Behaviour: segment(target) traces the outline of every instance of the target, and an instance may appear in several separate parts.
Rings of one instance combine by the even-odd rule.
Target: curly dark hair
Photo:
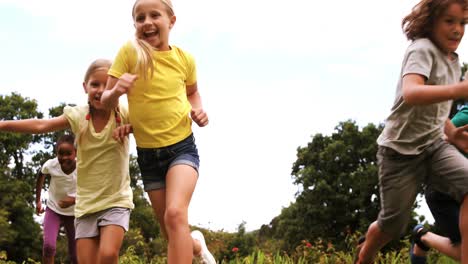
[[[435,21],[443,14],[451,4],[456,3],[461,5],[464,10],[467,10],[468,6],[468,0],[423,0],[414,6],[410,14],[405,17],[402,21],[402,25],[403,31],[409,40],[414,40],[420,38],[429,38]]]

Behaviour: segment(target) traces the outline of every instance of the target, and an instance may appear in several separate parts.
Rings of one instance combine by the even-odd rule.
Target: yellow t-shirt
[[[158,148],[174,144],[186,138],[192,133],[191,126],[192,121],[189,115],[191,107],[186,94],[186,85],[191,85],[196,83],[196,69],[193,57],[188,53],[175,46],[171,46],[171,50],[167,51],[153,51],[153,62],[155,66],[153,77],[147,80],[140,76],[127,96],[129,107],[129,116],[137,146],[143,148]],[[130,73],[135,74],[135,69],[137,54],[132,42],[127,42],[120,50],[108,74],[117,78],[126,73]]]
[[[77,106],[73,107],[67,106],[64,109],[64,115],[70,123],[72,130],[75,135],[80,135],[81,128],[84,124],[89,123],[86,131],[77,146],[77,189],[75,209],[75,217],[79,217],[113,207],[121,207],[133,209],[134,205],[129,173],[129,145],[127,139],[123,145],[112,138],[112,133],[116,126],[116,122],[113,109],[107,124],[101,132],[96,133],[92,122],[86,122],[85,117],[89,110],[89,106]],[[128,111],[124,107],[120,107],[120,114],[123,124],[128,123]]]

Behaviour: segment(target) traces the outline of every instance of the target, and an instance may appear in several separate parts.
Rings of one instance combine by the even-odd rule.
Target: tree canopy
[[[320,239],[338,246],[345,246],[344,241],[348,235],[357,231],[364,233],[371,222],[376,219],[380,206],[380,200],[378,184],[378,170],[376,162],[377,145],[376,140],[384,125],[369,124],[362,129],[353,121],[349,120],[338,124],[333,135],[325,136],[319,133],[313,136],[311,141],[306,146],[297,148],[297,159],[292,167],[292,178],[300,190],[296,195],[296,201],[288,207],[283,209],[280,215],[271,221],[270,226],[263,226],[263,233],[267,233],[285,242],[285,247],[290,249],[295,247],[303,240],[313,240]]]

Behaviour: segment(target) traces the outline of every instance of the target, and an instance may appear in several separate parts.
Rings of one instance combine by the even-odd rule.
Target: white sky
[[[330,134],[339,122],[352,119],[362,126],[384,121],[392,104],[403,54],[408,44],[401,30],[401,20],[418,1],[346,0],[329,1],[297,0],[280,1],[276,0],[173,0],[178,21],[171,32],[170,43],[190,51],[197,61],[198,83],[206,111],[210,117],[209,127],[201,128],[193,126],[201,158],[200,178],[191,203],[189,219],[190,223],[214,230],[234,231],[242,221],[246,221],[248,230],[257,229],[263,224],[267,224],[293,201],[297,187],[292,184],[291,169],[296,157],[296,149],[307,144],[315,133]],[[80,104],[87,103],[81,84],[84,73],[90,62],[97,58],[113,59],[121,45],[134,35],[131,17],[132,0],[83,0],[77,1],[41,0],[0,0],[0,94],[7,95],[14,91],[37,100],[41,111],[47,114],[47,109],[62,102]],[[458,50],[462,62],[468,62],[466,45],[464,41]]]

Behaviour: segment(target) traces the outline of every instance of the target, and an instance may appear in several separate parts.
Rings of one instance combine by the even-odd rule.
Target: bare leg
[[[92,238],[81,238],[76,240],[77,253],[78,263],[83,264],[94,264],[96,263],[98,258],[99,242],[99,237],[94,237]]]
[[[421,241],[426,245],[431,248],[435,249],[441,253],[453,259],[458,261],[460,260],[461,252],[460,245],[453,245],[450,240],[449,238],[441,236],[431,232],[427,232],[426,234],[421,237]]]
[[[468,264],[468,195],[465,195],[460,209],[460,220],[459,224],[461,236],[462,237],[461,248],[461,263],[464,264]]]
[[[199,241],[194,239],[193,240],[193,255],[196,256],[200,256],[202,248],[201,249],[201,245]]]
[[[168,248],[168,263],[191,263],[193,258],[193,240],[190,235],[190,230],[188,224],[188,208],[198,177],[196,170],[188,165],[175,165],[169,169],[166,179],[167,186],[166,189],[166,212],[164,218],[169,239]]]
[[[359,254],[358,263],[363,264],[368,264],[373,263],[375,257],[379,250],[386,244],[392,240],[391,236],[381,231],[379,226],[378,226],[377,222],[373,222],[369,227],[366,235],[366,239],[361,248]]]
[[[168,240],[167,233],[164,220],[164,216],[166,208],[166,190],[164,189],[159,189],[157,190],[153,190],[148,192],[148,195],[150,199],[152,207],[158,222],[160,226],[160,230],[165,239]]]
[[[122,243],[124,236],[125,230],[121,226],[115,225],[107,225],[109,226],[104,226],[100,228],[100,235],[98,263],[103,264],[117,264],[119,257],[119,253]]]
[[[175,165],[169,169],[166,178],[166,190],[157,190],[148,192],[152,205],[154,211],[159,222],[163,232],[167,235],[168,241],[168,264],[179,263],[191,263],[193,258],[194,251],[196,250],[197,245],[191,237],[188,222],[188,208],[198,177],[196,170],[188,165]],[[198,242],[198,249],[200,247]]]
[[[418,256],[422,257],[427,256],[427,251],[426,251],[422,249],[416,244],[414,244],[413,250],[413,254],[416,256]],[[425,245],[429,246],[429,244],[424,241],[422,242],[426,244]],[[423,240],[422,238],[421,240]]]

